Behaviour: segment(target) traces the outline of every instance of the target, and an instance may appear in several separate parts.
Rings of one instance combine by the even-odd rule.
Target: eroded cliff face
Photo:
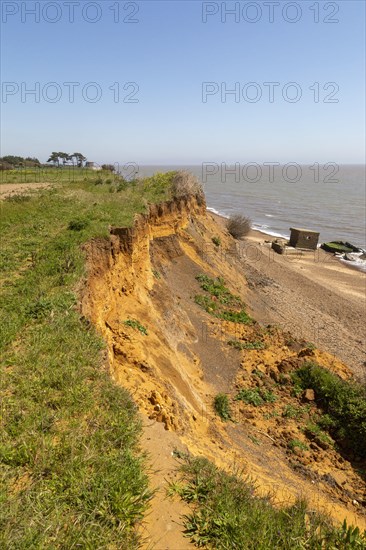
[[[199,307],[194,299],[201,289],[195,277],[203,272],[211,277],[222,277],[231,291],[245,300],[247,284],[241,268],[235,257],[235,243],[226,231],[207,213],[204,202],[199,195],[150,207],[148,213],[136,217],[132,228],[111,228],[109,240],[93,240],[85,246],[88,261],[88,275],[81,306],[83,315],[92,321],[107,343],[109,369],[116,382],[129,390],[140,411],[153,421],[161,422],[166,431],[174,431],[193,454],[205,456],[223,468],[230,469],[233,465],[257,480],[259,491],[274,493],[279,502],[292,501],[299,495],[307,497],[317,508],[324,509],[338,519],[366,526],[360,504],[365,498],[365,485],[354,468],[331,447],[323,449],[314,444],[314,449],[287,457],[286,452],[290,440],[304,437],[296,419],[282,418],[283,407],[292,403],[289,388],[278,383],[310,357],[344,377],[350,376],[350,370],[334,357],[318,350],[311,350],[275,328],[265,330],[257,324],[247,326],[217,319]],[[234,423],[223,423],[214,413],[212,403],[218,392],[234,393],[244,386],[256,388],[264,387],[277,393],[277,403],[267,403],[260,409],[238,403]],[[264,347],[243,353],[227,345],[228,340],[236,338],[244,342],[262,341]],[[214,236],[220,239],[220,249],[211,242]]]
[[[86,246],[89,268],[87,291],[84,295],[82,306],[83,314],[91,319],[108,343],[108,356],[111,372],[116,381],[129,389],[139,407],[151,417],[163,422],[167,429],[179,430],[183,428],[184,423],[199,415],[204,405],[198,388],[200,376],[197,357],[179,349],[181,344],[193,342],[197,337],[189,318],[179,304],[179,299],[171,294],[168,288],[160,282],[162,274],[155,269],[151,259],[154,252],[156,261],[165,256],[168,261],[174,261],[174,256],[182,254],[181,244],[190,242],[191,238],[186,230],[193,220],[205,217],[205,204],[200,197],[189,197],[150,207],[148,214],[136,216],[132,228],[111,228],[109,241],[101,240],[92,241]],[[135,321],[141,325],[140,329],[130,326]]]

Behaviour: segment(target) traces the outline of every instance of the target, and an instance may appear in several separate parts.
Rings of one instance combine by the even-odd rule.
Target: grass
[[[304,432],[308,439],[313,440],[317,443],[321,445],[322,447],[327,448],[333,446],[334,444],[333,440],[329,436],[328,434],[324,432],[318,424],[313,422],[309,422],[305,427]]]
[[[201,274],[196,277],[202,289],[207,292],[213,297],[217,298],[218,302],[221,304],[231,306],[243,306],[242,302],[240,298],[232,294],[229,290],[225,285],[225,281],[221,278],[213,279],[205,275]]]
[[[366,457],[366,389],[364,385],[351,381],[345,381],[329,371],[312,362],[306,362],[300,369],[296,370],[293,376],[293,381],[304,389],[312,388],[315,392],[317,404],[327,416],[323,426],[327,428],[333,439],[344,449],[364,458]]]
[[[266,347],[264,343],[260,341],[246,342],[241,342],[237,340],[229,340],[228,343],[229,346],[234,347],[234,349],[241,350],[247,349],[248,350],[261,350],[266,348],[264,347]]]
[[[96,182],[101,178],[104,180],[111,177],[110,173],[106,174],[98,171],[93,171],[89,169],[70,166],[67,167],[53,168],[36,167],[32,168],[22,168],[11,170],[0,171],[0,183],[53,183],[58,184],[67,183],[78,183],[83,181]],[[118,174],[111,176],[117,181],[119,178]]]
[[[297,449],[303,450],[305,451],[309,450],[309,447],[303,442],[297,439],[293,439],[289,441],[288,445],[289,449],[293,452]]]
[[[308,412],[308,409],[303,406],[296,406],[289,404],[287,405],[286,405],[282,413],[282,417],[294,419],[298,419],[302,418],[304,414]]]
[[[196,278],[200,284],[202,290],[206,292],[206,295],[199,294],[195,296],[194,301],[208,313],[219,319],[239,324],[252,324],[253,320],[246,312],[241,298],[231,293],[225,284],[225,281],[221,278],[214,279],[200,273]]]
[[[256,388],[254,389],[241,389],[238,393],[235,398],[236,401],[242,401],[248,404],[256,406],[260,406],[266,403],[274,403],[277,399],[276,395],[272,392],[268,390]]]
[[[137,330],[142,334],[146,336],[148,335],[147,329],[137,320],[129,319],[128,319],[124,321],[124,324],[136,330]]]
[[[180,467],[181,475],[180,482],[175,484],[173,489],[192,509],[184,518],[185,534],[196,546],[224,550],[240,549],[251,550],[263,549],[300,550],[306,549],[315,550],[329,548],[366,549],[366,534],[361,534],[358,528],[349,527],[345,522],[341,528],[335,528],[327,517],[309,509],[304,501],[298,500],[294,504],[280,509],[273,506],[270,497],[256,497],[254,485],[238,472],[228,474],[217,468],[204,458],[186,458]]]
[[[0,547],[5,548],[138,548],[135,523],[143,516],[150,497],[144,459],[138,447],[141,428],[136,409],[127,393],[113,383],[103,364],[104,345],[88,321],[79,315],[77,289],[85,272],[85,261],[81,246],[91,238],[108,236],[108,225],[131,225],[135,212],[144,212],[146,203],[171,198],[167,175],[159,182],[159,177],[135,183],[120,193],[110,194],[110,184],[94,185],[94,175],[85,174],[79,181],[59,183],[54,189],[39,192],[26,201],[5,201],[1,203],[1,226],[2,244],[0,255],[1,315],[0,349],[2,359],[1,394],[2,411],[0,522]]]

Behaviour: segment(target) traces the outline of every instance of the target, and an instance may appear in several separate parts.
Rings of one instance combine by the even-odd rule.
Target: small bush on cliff
[[[173,196],[177,198],[181,198],[186,197],[191,195],[195,195],[203,198],[204,196],[203,192],[202,185],[199,181],[196,176],[191,173],[187,171],[179,171],[175,173],[172,182],[172,190]]]
[[[252,223],[251,219],[240,214],[236,214],[231,216],[227,222],[226,226],[229,232],[235,239],[239,239],[245,236],[250,232]]]
[[[226,421],[231,420],[231,413],[228,396],[227,395],[223,393],[219,393],[219,394],[215,396],[214,403],[214,407],[215,411],[220,417],[223,421]]]

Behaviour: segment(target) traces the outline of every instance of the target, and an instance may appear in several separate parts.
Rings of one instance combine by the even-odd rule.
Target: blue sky
[[[45,161],[51,151],[82,152],[91,160],[99,162],[136,162],[140,164],[189,164],[207,162],[318,162],[365,163],[365,69],[364,40],[365,5],[363,1],[322,2],[244,2],[158,1],[128,2],[112,0],[99,1],[9,2],[2,0],[2,38],[1,155],[14,154],[35,156]],[[68,82],[74,82],[74,103],[70,102]],[[202,100],[202,92],[209,81],[212,94]],[[275,82],[273,103],[269,101],[269,82]],[[122,101],[139,86],[133,103]],[[232,15],[224,12],[237,7],[239,11]],[[74,10],[74,22],[70,21],[71,3]],[[32,88],[37,90],[36,96],[25,93]],[[224,93],[235,88],[240,95]],[[102,94],[98,102],[93,102],[96,93]],[[296,94],[302,95],[298,102],[292,102]],[[259,101],[250,102],[256,92]],[[270,6],[275,20],[270,22]],[[26,11],[36,9],[36,16]],[[126,83],[136,83],[123,90]]]

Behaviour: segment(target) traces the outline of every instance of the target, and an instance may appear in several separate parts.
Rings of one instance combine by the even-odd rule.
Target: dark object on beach
[[[363,252],[362,251],[362,250],[356,247],[348,242],[338,241],[334,241],[330,242],[321,244],[321,248],[328,252],[337,253]]]
[[[244,236],[245,236],[250,232],[252,223],[251,219],[240,214],[236,214],[229,217],[226,226],[229,232],[235,239],[239,239]]]
[[[305,249],[316,250],[317,248],[320,233],[313,231],[305,229],[294,228],[290,228],[291,233],[290,238],[289,245],[295,248],[301,248]]]

